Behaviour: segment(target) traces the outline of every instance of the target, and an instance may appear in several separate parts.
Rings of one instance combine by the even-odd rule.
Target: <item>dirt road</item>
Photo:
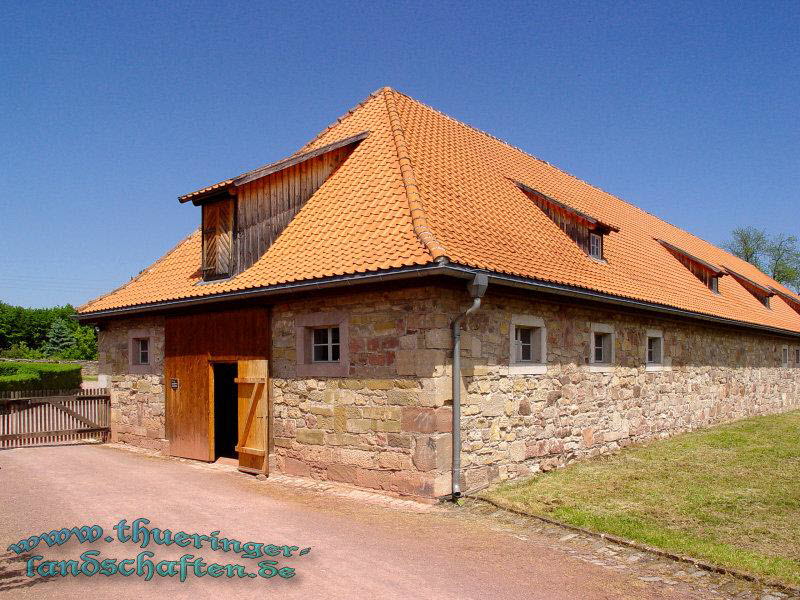
[[[7,450],[0,452],[0,597],[27,598],[224,598],[340,598],[533,599],[680,598],[699,597],[687,589],[668,589],[643,581],[629,573],[614,572],[573,558],[551,539],[521,536],[494,530],[481,520],[460,518],[454,509],[435,508],[421,513],[289,486],[199,464],[138,454],[110,447],[85,445]],[[189,552],[209,563],[245,565],[247,572],[257,573],[260,560],[278,560],[279,566],[295,568],[294,578],[188,576],[186,581],[156,576],[150,582],[134,575],[58,577],[26,576],[26,558],[32,554],[44,557],[36,562],[74,559],[89,549],[100,550],[100,558],[132,559],[144,549],[130,542],[120,543],[112,526],[125,518],[129,524],[140,516],[150,520],[149,526],[202,534],[218,531],[217,537],[299,547],[289,556],[251,558],[208,548],[209,541],[200,539],[202,549],[151,545],[146,548],[154,553],[153,561],[174,560]],[[71,540],[60,546],[41,546],[21,558],[5,547],[31,535],[84,524],[103,526],[104,536],[93,544]],[[298,550],[308,547],[312,550],[301,557]]]

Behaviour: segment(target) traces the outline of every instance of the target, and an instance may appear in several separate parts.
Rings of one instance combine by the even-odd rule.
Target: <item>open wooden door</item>
[[[243,446],[247,448],[264,449],[264,441],[259,436],[262,429],[266,432],[267,398],[267,359],[269,355],[269,313],[265,307],[256,307],[198,312],[167,316],[165,320],[165,340],[164,381],[166,401],[166,431],[171,455],[207,461],[215,461],[215,432],[213,376],[213,363],[218,362],[238,362],[238,375],[243,378],[260,378],[264,383],[257,389],[255,411]],[[248,403],[255,389],[254,384],[245,383],[237,385],[236,400],[230,408],[237,413],[237,441],[242,439],[242,398]],[[263,456],[256,462],[249,454],[241,459],[244,466],[253,463],[257,468],[266,462]]]
[[[238,388],[238,429],[239,437],[236,449],[239,457],[239,470],[250,473],[268,473],[269,417],[269,395],[268,360],[238,360]]]

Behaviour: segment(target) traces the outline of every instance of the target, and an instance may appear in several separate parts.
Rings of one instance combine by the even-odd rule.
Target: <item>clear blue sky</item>
[[[0,300],[30,306],[81,303],[122,283],[155,260],[200,223],[198,209],[177,203],[178,195],[287,155],[373,91],[386,84],[505,140],[714,243],[723,242],[734,227],[747,224],[800,237],[797,208],[800,192],[800,2],[669,2],[425,3],[107,2],[44,3],[5,1],[0,27]]]

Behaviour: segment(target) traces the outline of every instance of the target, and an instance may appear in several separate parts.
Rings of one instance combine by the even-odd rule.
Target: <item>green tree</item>
[[[75,340],[75,344],[68,350],[62,351],[70,354],[69,358],[96,359],[96,334],[93,327],[81,325],[74,319],[75,311],[70,304],[48,308],[25,308],[0,302],[0,355],[27,358],[42,357],[44,347],[48,339],[48,335],[55,321],[60,320],[66,325]]]
[[[732,239],[723,245],[726,250],[754,265],[777,281],[800,292],[800,250],[797,237],[785,234],[769,235],[764,231],[752,227],[736,228],[732,233]]]
[[[800,250],[797,237],[780,234],[772,238],[766,252],[766,259],[767,271],[775,280],[790,286],[796,290],[800,290]]]
[[[97,358],[97,340],[94,328],[78,325],[78,327],[73,333],[75,340],[75,344],[70,348],[63,352],[61,356],[68,359],[91,360]]]
[[[763,271],[764,269],[762,258],[770,244],[768,236],[764,231],[751,227],[735,228],[731,235],[733,239],[723,244],[723,248],[727,250],[736,256],[752,264]]]
[[[61,318],[56,318],[48,331],[46,341],[42,349],[47,354],[51,356],[61,356],[75,345],[76,341],[72,331],[67,323]]]

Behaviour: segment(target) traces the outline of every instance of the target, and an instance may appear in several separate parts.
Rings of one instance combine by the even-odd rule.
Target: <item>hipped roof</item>
[[[366,133],[344,164],[317,190],[264,255],[248,269],[228,280],[201,284],[201,238],[198,230],[124,286],[79,308],[81,315],[284,284],[430,264],[437,261],[566,286],[748,324],[800,333],[800,316],[785,299],[798,296],[748,263],[715,246],[494,137],[455,120],[388,87],[374,93],[298,151],[294,157]],[[604,244],[605,264],[589,258],[523,191],[526,187],[617,230],[608,234]],[[721,277],[717,295],[697,279],[660,241],[683,250],[722,271],[724,265],[759,285],[781,291],[768,309],[732,277]],[[236,184],[234,177],[184,196],[184,200]]]

